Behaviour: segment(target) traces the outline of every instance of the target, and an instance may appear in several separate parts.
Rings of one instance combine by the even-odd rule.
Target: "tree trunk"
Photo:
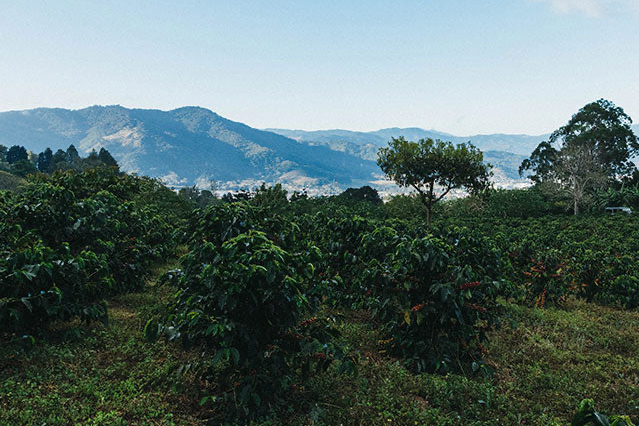
[[[574,200],[574,215],[578,215],[578,200],[576,197]]]
[[[427,224],[430,229],[431,225],[431,206],[428,205],[426,206],[427,210]]]

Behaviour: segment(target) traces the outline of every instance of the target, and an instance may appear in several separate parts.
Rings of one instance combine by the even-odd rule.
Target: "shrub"
[[[102,299],[111,290],[113,283],[105,257],[86,251],[72,256],[68,245],[63,245],[63,252],[55,252],[38,240],[30,241],[21,238],[16,244],[16,249],[3,255],[0,261],[0,332],[20,334],[41,332],[52,319],[65,320],[76,317],[89,322],[93,320],[106,321],[106,305]]]
[[[534,302],[535,307],[543,308],[548,304],[558,304],[564,301],[566,296],[570,291],[570,287],[567,281],[569,278],[566,262],[562,260],[560,251],[555,250],[546,250],[538,253],[531,260],[528,270],[521,271],[525,280],[524,284],[526,289],[526,300],[530,303]]]
[[[262,232],[250,231],[227,240],[220,246],[207,241],[195,246],[182,262],[184,272],[174,281],[178,288],[172,314],[165,326],[147,323],[146,331],[149,338],[154,338],[163,330],[172,339],[179,339],[186,347],[199,346],[204,348],[202,361],[198,367],[199,374],[210,383],[218,382],[217,377],[223,378],[217,387],[208,389],[208,397],[228,403],[229,417],[259,416],[279,406],[290,391],[298,374],[309,374],[314,371],[326,369],[334,355],[339,353],[329,342],[335,333],[324,321],[314,318],[302,321],[309,312],[309,303],[303,291],[306,281],[313,277],[313,267],[304,256],[291,254],[276,245]]]
[[[475,361],[474,368],[479,368],[483,348],[481,344],[486,338],[486,331],[498,322],[499,310],[495,301],[499,286],[497,282],[484,278],[469,265],[456,265],[452,248],[443,241],[432,237],[415,238],[403,238],[398,240],[394,251],[389,253],[382,263],[374,259],[369,265],[367,279],[371,281],[370,295],[373,299],[374,313],[387,323],[386,329],[390,339],[388,343],[390,350],[403,356],[409,366],[419,371],[437,371],[444,372],[461,367],[461,361]]]
[[[106,305],[103,299],[109,295],[141,288],[153,262],[163,259],[175,253],[174,230],[168,221],[172,214],[160,215],[160,205],[152,201],[162,187],[152,180],[120,174],[111,169],[59,172],[51,176],[33,175],[18,193],[0,195],[0,309],[6,321],[0,321],[0,333],[40,332],[49,322],[77,317],[85,320],[106,319]],[[177,196],[164,191],[158,200]],[[146,202],[136,196],[147,189]]]
[[[498,189],[486,191],[484,195],[486,206],[484,214],[494,217],[507,217],[518,218],[539,217],[553,212],[553,207],[551,203],[547,201],[542,193],[536,187],[524,189]]]
[[[611,283],[605,285],[597,295],[596,300],[602,303],[623,306],[628,309],[633,309],[639,306],[639,278],[633,275],[620,275],[614,279]]]

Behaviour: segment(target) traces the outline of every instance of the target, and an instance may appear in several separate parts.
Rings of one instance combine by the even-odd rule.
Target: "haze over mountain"
[[[369,181],[379,170],[374,163],[327,147],[302,144],[277,134],[260,130],[223,118],[209,110],[197,107],[185,107],[169,111],[130,109],[119,106],[94,106],[79,110],[52,109],[46,108],[0,113],[0,144],[8,145],[19,144],[34,152],[39,152],[50,146],[53,150],[73,144],[82,154],[103,147],[109,150],[124,170],[161,178],[171,185],[206,184],[210,178],[220,182],[233,182],[238,188],[264,181],[271,182],[280,181],[293,186],[317,186],[334,184],[348,185]]]
[[[426,130],[419,128],[388,128],[370,132],[360,132],[341,130],[306,131],[298,130],[276,129],[265,129],[299,141],[305,141],[319,143],[324,143],[338,147],[340,143],[347,143],[357,145],[372,145],[376,147],[385,146],[392,137],[404,136],[408,140],[416,140],[429,138],[445,140],[457,143],[470,141],[483,151],[506,151],[515,154],[528,156],[541,141],[547,139],[549,134],[537,136],[496,134],[465,136],[457,136],[433,130]]]
[[[511,185],[513,181],[521,181],[517,170],[523,159],[527,158],[537,145],[542,141],[548,138],[549,134],[537,136],[496,134],[461,137],[433,130],[426,130],[419,128],[389,128],[370,132],[357,132],[338,129],[334,130],[310,131],[279,129],[266,129],[309,145],[326,146],[334,150],[345,152],[354,156],[373,161],[377,158],[377,151],[379,147],[387,145],[392,137],[404,136],[408,140],[416,140],[429,138],[450,141],[456,143],[471,142],[484,152],[485,161],[494,166],[493,170],[497,183],[506,186]]]
[[[517,171],[520,163],[547,135],[534,136],[493,134],[462,137],[420,128],[392,128],[369,132],[358,132],[343,130],[309,131],[278,129],[259,130],[224,118],[206,108],[184,107],[169,111],[124,108],[120,106],[93,106],[78,110],[47,108],[0,113],[0,144],[8,146],[17,144],[37,153],[49,147],[54,150],[74,144],[79,152],[86,155],[93,149],[104,147],[110,151],[124,170],[161,178],[170,185],[179,186],[198,184],[205,187],[212,178],[224,189],[236,189],[256,186],[263,181],[271,183],[281,182],[290,188],[311,188],[317,193],[325,193],[351,186],[359,186],[370,183],[381,185],[382,174],[375,162],[377,149],[387,144],[391,137],[404,136],[410,140],[429,138],[448,140],[456,143],[470,141],[484,151],[486,161],[493,165],[496,183],[505,186],[521,183]]]

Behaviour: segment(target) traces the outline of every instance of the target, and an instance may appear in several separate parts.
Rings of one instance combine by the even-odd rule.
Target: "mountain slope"
[[[256,129],[224,118],[206,109],[195,107],[185,107],[170,111],[130,109],[119,106],[94,106],[79,110],[49,109],[45,108],[0,113],[0,144],[7,145],[20,144],[35,152],[43,151],[47,147],[64,149],[73,143],[82,154],[103,147],[109,150],[124,170],[160,177],[173,185],[191,185],[213,179],[220,182],[236,181],[238,186],[253,184],[260,181],[278,181],[303,186],[335,183],[346,187],[357,181],[370,180],[373,173],[380,172],[375,163],[328,147],[303,144],[277,134]]]
[[[360,145],[385,146],[392,137],[404,136],[406,139],[415,141],[424,138],[440,139],[457,143],[470,141],[483,151],[503,151],[528,156],[540,142],[547,139],[549,135],[530,136],[526,135],[510,135],[502,134],[476,135],[464,137],[457,136],[432,130],[426,130],[419,128],[389,128],[370,132],[356,132],[340,130],[309,131],[278,129],[268,129],[268,130],[296,140],[325,144],[338,147],[347,143]]]
[[[324,146],[337,151],[341,151],[366,160],[375,161],[379,147],[386,146],[391,137],[403,136],[410,140],[418,140],[424,138],[429,138],[447,140],[457,143],[471,141],[484,151],[484,160],[494,166],[493,170],[499,182],[505,184],[505,180],[520,180],[518,169],[521,163],[547,135],[537,136],[515,135],[481,135],[469,137],[459,137],[435,131],[416,128],[393,128],[370,132],[356,132],[341,130],[311,131],[276,129],[271,130],[303,143],[315,146]]]
[[[78,110],[47,108],[0,113],[0,143],[7,146],[19,144],[38,154],[46,148],[65,149],[73,143],[82,155],[104,147],[110,151],[124,170],[161,178],[170,185],[181,186],[197,184],[205,186],[213,178],[223,190],[257,186],[263,181],[271,183],[280,182],[293,189],[309,188],[320,194],[351,186],[359,186],[375,182],[380,183],[381,172],[375,163],[379,147],[387,145],[391,137],[405,136],[409,140],[428,138],[447,140],[457,143],[470,141],[484,151],[484,159],[493,165],[497,184],[505,186],[521,183],[517,170],[522,161],[547,135],[534,136],[493,134],[462,137],[420,128],[391,128],[368,132],[340,130],[310,131],[278,129],[260,130],[224,118],[209,110],[198,107],[184,107],[169,111],[124,108],[120,106],[95,106]],[[639,126],[633,126],[638,134]]]

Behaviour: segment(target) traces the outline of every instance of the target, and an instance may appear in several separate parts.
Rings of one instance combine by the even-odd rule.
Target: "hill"
[[[172,185],[206,184],[210,178],[229,187],[251,186],[263,181],[281,181],[291,186],[354,185],[361,181],[370,181],[372,174],[380,172],[375,163],[328,147],[303,144],[274,133],[255,129],[243,124],[226,119],[204,108],[186,107],[168,111],[141,109],[129,109],[119,106],[95,106],[79,110],[52,109],[46,108],[0,113],[0,143],[7,146],[15,144],[23,145],[32,151],[39,152],[50,146],[53,150],[74,144],[81,154],[104,147],[110,151],[124,170],[161,178]]]
[[[495,180],[498,185],[505,186],[511,186],[516,182],[523,182],[518,175],[518,169],[522,161],[527,158],[537,145],[548,136],[504,135],[499,134],[464,137],[455,136],[431,130],[425,130],[417,128],[391,128],[366,133],[343,130],[309,131],[276,129],[268,130],[313,146],[324,146],[336,151],[341,151],[366,160],[375,161],[379,147],[385,146],[392,137],[404,136],[409,140],[417,140],[425,138],[441,139],[458,143],[470,141],[484,151],[484,160],[494,166]]]
[[[215,180],[221,190],[237,189],[256,186],[263,182],[280,182],[290,189],[310,188],[314,193],[328,193],[348,187],[380,182],[381,173],[375,162],[378,148],[385,145],[391,137],[404,136],[408,139],[435,138],[457,143],[470,141],[484,151],[486,161],[494,165],[495,181],[500,186],[521,185],[517,170],[522,161],[547,135],[536,136],[495,134],[462,137],[420,128],[390,128],[369,132],[341,130],[308,131],[280,129],[259,130],[225,118],[207,109],[196,107],[184,107],[169,111],[146,109],[130,109],[120,106],[93,106],[78,110],[47,108],[0,113],[0,143],[7,146],[19,144],[36,153],[50,147],[54,150],[74,144],[83,156],[102,147],[109,150],[125,171],[157,177],[174,186],[207,185],[210,180]]]
[[[343,144],[370,145],[378,147],[386,145],[391,138],[402,136],[409,140],[416,140],[429,138],[445,140],[457,143],[470,141],[483,151],[502,151],[520,155],[528,156],[540,142],[548,138],[548,134],[536,136],[497,134],[465,136],[457,136],[433,130],[426,130],[419,128],[388,128],[370,132],[357,132],[342,130],[309,131],[278,129],[268,129],[268,130],[299,141],[303,141],[326,144],[337,147]]]

